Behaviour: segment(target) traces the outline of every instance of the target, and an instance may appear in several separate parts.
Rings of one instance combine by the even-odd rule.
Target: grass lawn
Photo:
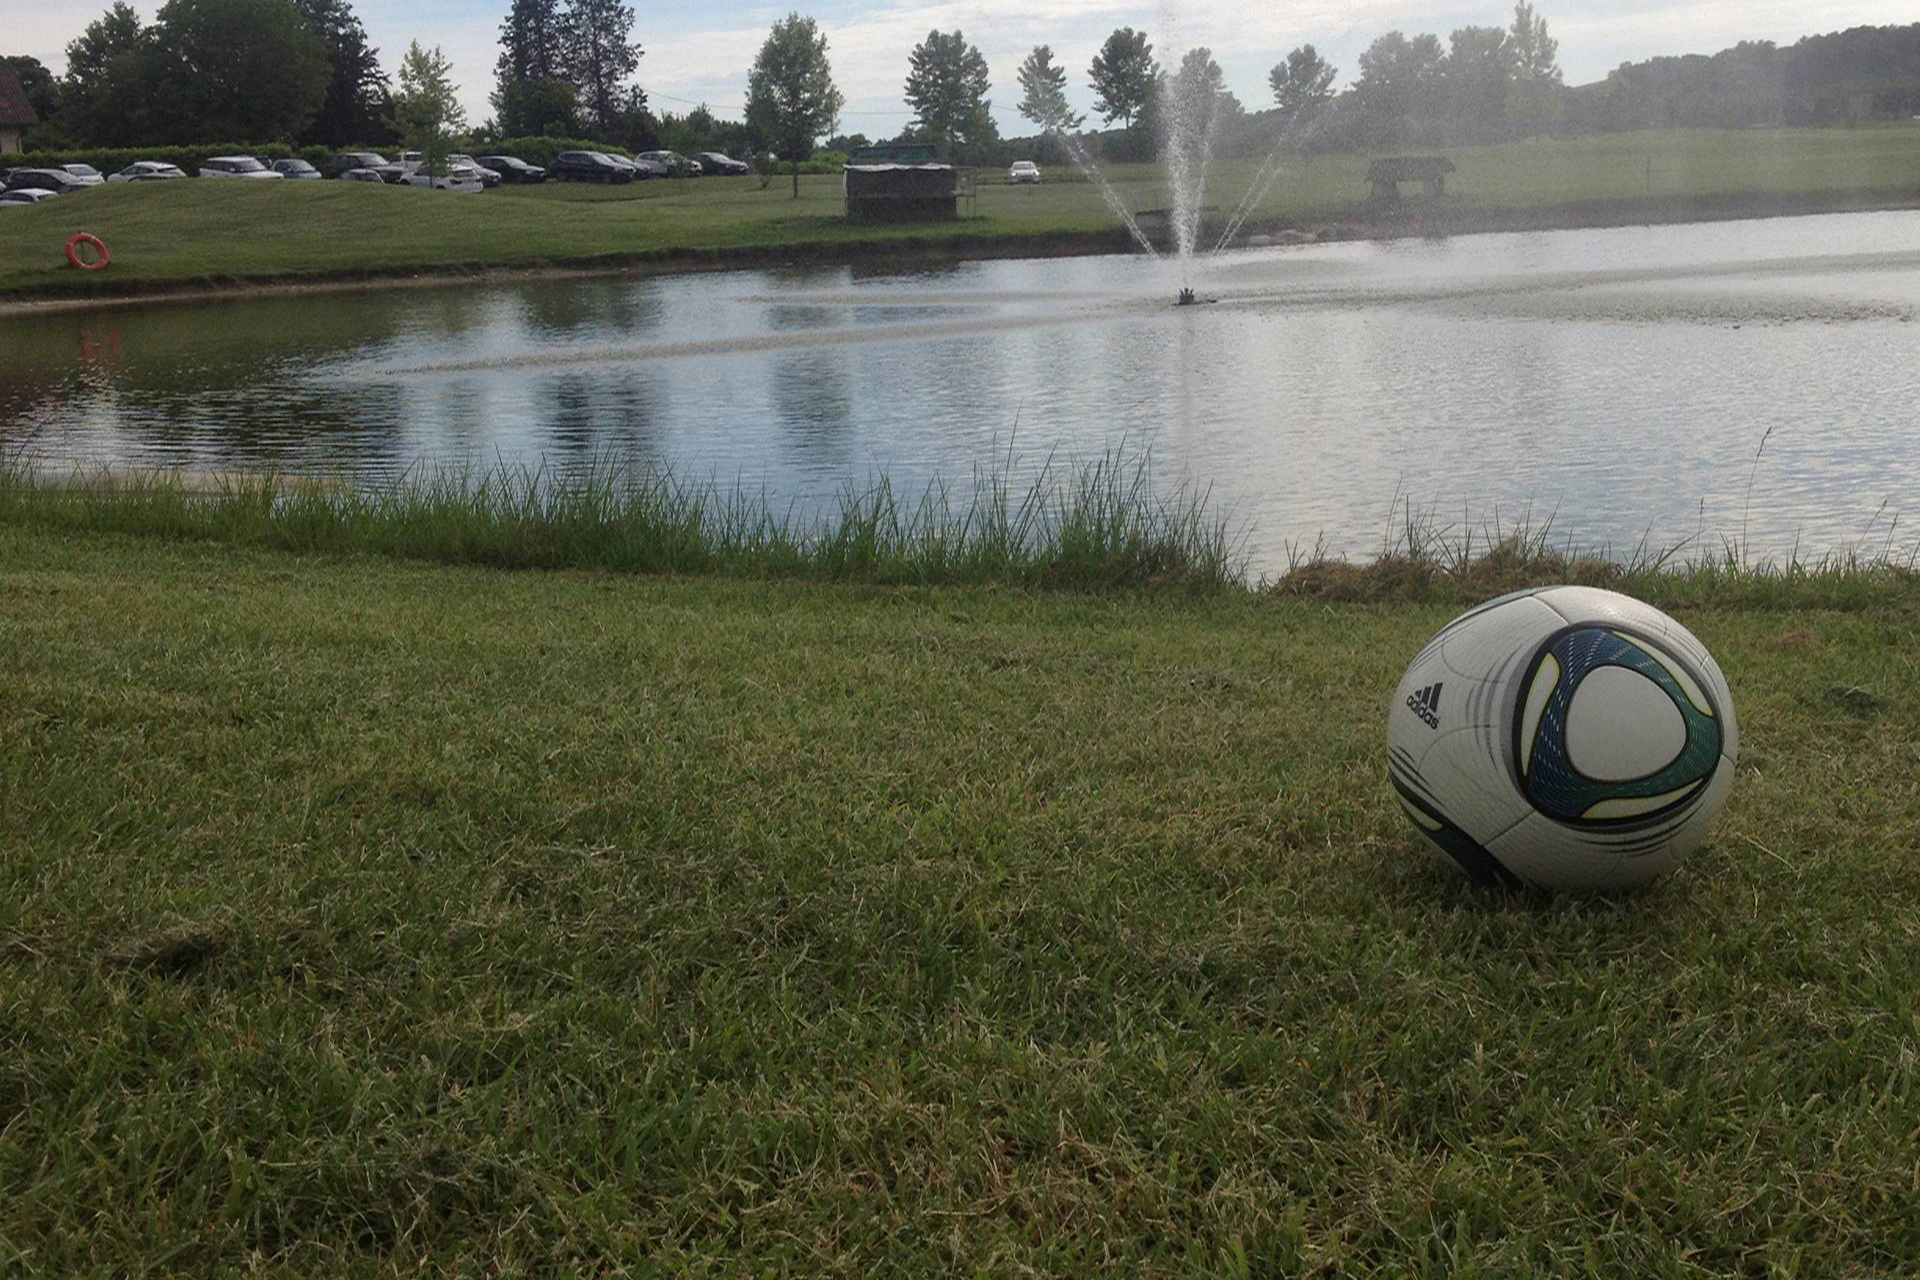
[[[803,177],[798,200],[784,176],[764,189],[752,178],[657,181],[616,188],[554,184],[471,195],[340,183],[165,183],[117,185],[32,207],[0,211],[0,291],[103,292],[138,284],[200,282],[621,260],[680,252],[831,252],[835,246],[929,245],[1081,238],[1115,233],[1117,224],[1091,187],[1057,168],[1040,187],[1009,187],[987,170],[959,221],[878,228],[845,224],[838,175]],[[1569,211],[1584,219],[1681,217],[1727,208],[1808,207],[1829,199],[1920,199],[1920,124],[1852,130],[1667,131],[1447,151],[1458,163],[1446,216],[1463,228],[1509,215]],[[1255,223],[1312,224],[1360,218],[1367,156],[1338,156],[1291,162],[1252,213]],[[1159,165],[1119,165],[1108,173],[1132,209],[1164,209],[1172,203]],[[1221,221],[1232,215],[1260,174],[1258,161],[1215,164],[1206,200]],[[115,256],[109,271],[87,276],[64,266],[63,242],[76,229],[102,235]]]
[[[0,524],[0,1273],[954,1275],[1895,1276],[1920,1256],[1920,700],[1912,676],[1919,611],[1911,594],[1852,610],[1683,608],[1732,681],[1744,731],[1740,777],[1717,839],[1660,887],[1624,900],[1546,902],[1478,893],[1419,853],[1385,783],[1381,707],[1405,661],[1453,607],[1340,605],[1257,596],[861,586],[434,566]]]

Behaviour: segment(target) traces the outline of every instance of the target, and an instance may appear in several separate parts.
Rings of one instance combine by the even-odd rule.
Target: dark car
[[[287,179],[319,179],[322,175],[312,164],[303,159],[293,158],[283,158],[272,161],[269,167]]]
[[[704,176],[731,176],[744,175],[750,172],[750,166],[720,153],[704,152],[694,157],[700,162]]]
[[[64,169],[46,168],[20,168],[13,171],[7,181],[7,190],[34,189],[44,190],[58,194],[66,194],[84,189],[92,184],[86,183]]]
[[[540,183],[547,179],[547,169],[529,164],[515,157],[496,155],[478,157],[478,163],[485,168],[498,173],[504,183]]]
[[[367,152],[341,152],[333,156],[321,170],[322,176],[329,179],[341,177],[345,172],[355,169],[373,169],[388,163],[385,158],[377,153]]]
[[[556,154],[551,173],[557,180],[611,183],[627,183],[634,180],[636,170],[629,164],[621,164],[603,153],[591,151],[567,151]]]

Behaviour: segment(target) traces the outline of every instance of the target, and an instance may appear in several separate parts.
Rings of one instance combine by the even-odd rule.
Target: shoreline
[[[1137,252],[1123,227],[1114,229],[1005,236],[958,234],[938,238],[832,242],[741,248],[683,248],[517,264],[452,263],[425,271],[415,268],[167,281],[100,281],[82,294],[60,287],[0,292],[0,321],[31,316],[159,304],[444,287],[472,283],[584,278],[609,275],[651,276],[819,265],[894,263],[904,265],[973,260],[1121,255]],[[1356,208],[1349,216],[1329,219],[1248,221],[1239,247],[1251,247],[1695,223],[1920,209],[1920,187],[1910,191],[1858,191],[1786,197],[1763,195],[1592,202],[1532,209],[1426,208],[1416,203],[1385,212]]]

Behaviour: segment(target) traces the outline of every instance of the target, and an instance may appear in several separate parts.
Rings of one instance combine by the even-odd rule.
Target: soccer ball
[[[1389,766],[1392,785],[1414,826],[1432,847],[1482,884],[1570,891],[1623,889],[1649,883],[1702,843],[1728,797],[1737,758],[1738,733],[1730,691],[1717,664],[1697,638],[1666,614],[1630,597],[1594,588],[1558,586],[1511,593],[1463,614],[1437,633],[1408,666],[1389,709]]]

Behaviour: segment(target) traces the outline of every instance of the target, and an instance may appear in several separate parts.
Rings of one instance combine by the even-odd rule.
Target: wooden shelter
[[[1429,157],[1401,157],[1377,160],[1368,167],[1367,178],[1372,187],[1371,200],[1389,204],[1399,200],[1398,185],[1403,182],[1420,182],[1428,199],[1444,196],[1446,176],[1456,171],[1454,163],[1444,156]]]
[[[858,223],[948,220],[958,217],[959,173],[952,165],[937,163],[849,162],[842,169],[847,220]]]

